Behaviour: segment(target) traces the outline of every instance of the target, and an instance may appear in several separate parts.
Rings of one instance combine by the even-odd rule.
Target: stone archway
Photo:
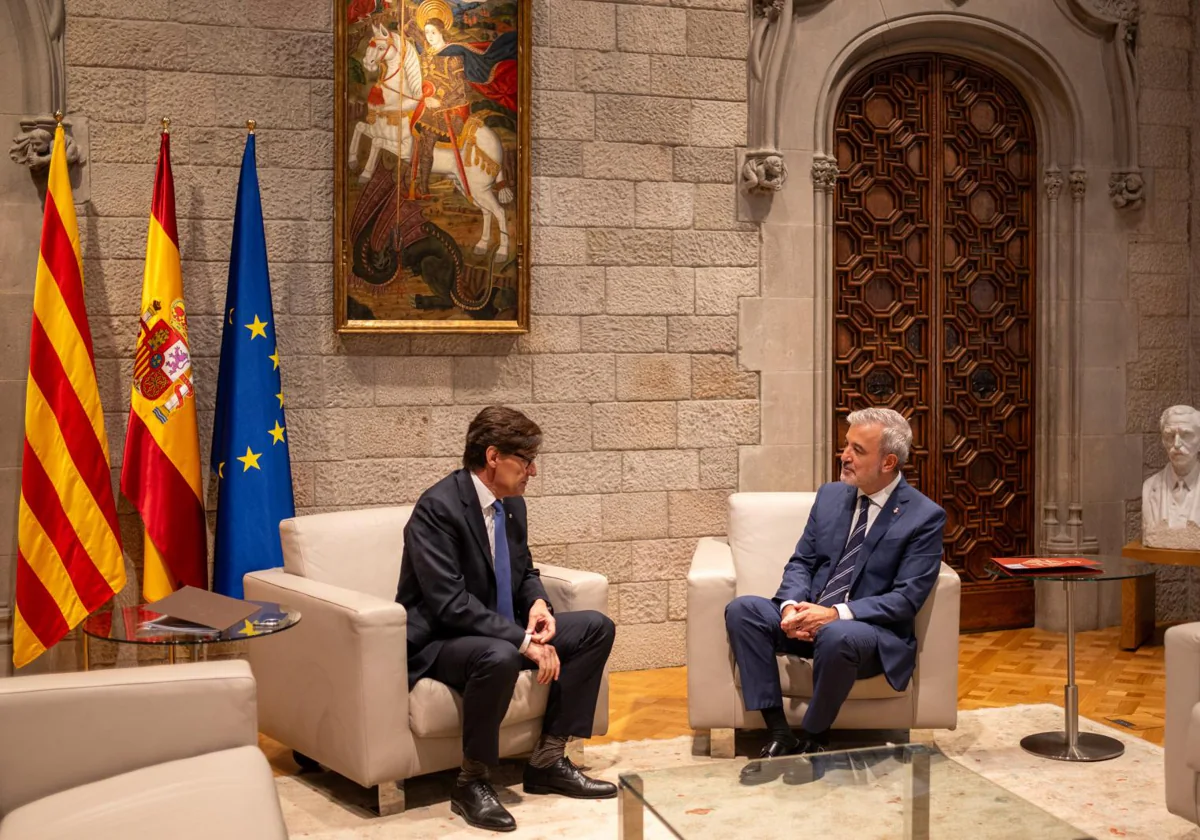
[[[1140,178],[1129,161],[1136,159],[1136,93],[1129,78],[1110,71],[1130,62],[1129,17],[1096,13],[1093,0],[1017,0],[1001,5],[962,4],[961,11],[947,12],[942,0],[912,0],[894,17],[881,7],[830,0],[787,0],[784,11],[797,7],[790,37],[763,42],[791,46],[785,59],[766,49],[754,85],[768,86],[770,67],[779,67],[773,110],[761,112],[778,121],[773,150],[785,159],[793,175],[781,191],[743,191],[740,206],[742,218],[762,222],[761,296],[741,301],[739,331],[740,363],[761,373],[762,444],[741,451],[741,490],[808,489],[832,477],[832,284],[834,276],[833,190],[838,181],[834,123],[837,102],[858,71],[882,58],[910,52],[941,52],[977,62],[1007,77],[1028,103],[1038,140],[1036,354],[1036,419],[1035,550],[1060,552],[1117,551],[1124,541],[1124,503],[1132,476],[1140,472],[1140,442],[1126,431],[1122,418],[1089,418],[1084,438],[1084,385],[1104,378],[1107,398],[1120,406],[1125,401],[1124,378],[1113,376],[1115,362],[1084,355],[1084,325],[1102,315],[1113,317],[1127,293],[1129,211],[1140,201]],[[1062,624],[1052,597],[1048,616],[1039,597],[1038,623],[1050,627]],[[1115,453],[1111,460],[1091,459],[1088,483],[1083,483],[1081,466],[1088,451]],[[774,6],[759,3],[765,21],[783,22],[786,14],[769,17]],[[770,97],[751,99],[750,124],[756,125],[755,103]],[[1105,616],[1112,617],[1111,599],[1105,598]],[[1086,603],[1076,613],[1088,616]]]

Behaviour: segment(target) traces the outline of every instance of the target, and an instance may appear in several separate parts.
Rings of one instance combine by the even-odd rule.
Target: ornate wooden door
[[[866,68],[848,87],[839,106],[836,127],[835,274],[832,327],[835,452],[841,452],[849,410],[883,404],[905,413],[914,430],[914,450],[905,473],[909,481],[947,510],[946,559],[963,577],[962,629],[985,629],[1033,624],[1033,591],[1029,583],[991,581],[985,571],[987,558],[1034,551],[1034,433],[1036,140],[1029,108],[1013,85],[990,69],[956,57],[924,53],[888,59]]]

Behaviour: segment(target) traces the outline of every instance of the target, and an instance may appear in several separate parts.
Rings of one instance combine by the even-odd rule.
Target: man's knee
[[[839,619],[823,626],[817,633],[814,639],[814,650],[816,655],[823,657],[837,655],[857,657],[861,652],[863,646],[873,641],[873,634],[870,628],[860,622]]]
[[[762,623],[762,612],[760,603],[763,599],[757,596],[738,596],[727,605],[725,611],[725,619],[727,630],[732,632],[743,627],[749,623]]]
[[[473,671],[477,675],[496,680],[511,680],[514,684],[521,669],[523,656],[512,644],[497,639],[494,644],[489,645],[481,651],[474,663]]]
[[[610,617],[596,610],[584,610],[574,613],[586,619],[586,629],[587,635],[598,640],[610,648],[615,640],[615,624]]]

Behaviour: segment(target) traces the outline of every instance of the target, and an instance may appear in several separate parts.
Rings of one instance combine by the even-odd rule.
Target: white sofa
[[[461,764],[462,697],[440,682],[422,678],[409,693],[406,654],[406,609],[394,601],[403,550],[404,530],[413,506],[398,506],[296,517],[280,523],[285,567],[245,575],[245,598],[283,603],[302,612],[296,627],[249,645],[249,658],[259,685],[259,726],[265,734],[361,785],[376,788],[381,815],[404,810],[403,780]],[[540,731],[549,689],[536,683],[534,671],[522,671],[500,733],[501,757],[530,751]],[[538,564],[546,591],[557,612],[591,609],[607,613],[607,580],[598,574]],[[606,676],[599,697],[593,731],[597,735],[607,732],[608,705]]]
[[[736,493],[729,498],[728,537],[700,539],[688,575],[687,650],[689,723],[696,730],[710,730],[712,755],[732,758],[735,729],[764,727],[760,713],[744,711],[738,675],[727,636],[724,618],[725,606],[737,596],[750,594],[772,597],[779,587],[784,567],[803,531],[816,493]],[[955,728],[957,719],[957,664],[961,583],[957,574],[943,562],[935,589],[916,617],[918,649],[915,673],[905,692],[894,692],[883,675],[857,682],[833,726],[837,729],[866,729]],[[812,689],[811,660],[782,655],[778,657],[786,715],[797,727],[807,708]]]
[[[287,836],[271,768],[257,744],[255,681],[245,661],[223,661],[17,677],[0,681],[0,839],[5,840],[123,840],[154,837],[175,840],[286,840]]]
[[[1165,634],[1166,701],[1165,716],[1165,765],[1166,803],[1169,811],[1200,825],[1200,622],[1170,627]]]

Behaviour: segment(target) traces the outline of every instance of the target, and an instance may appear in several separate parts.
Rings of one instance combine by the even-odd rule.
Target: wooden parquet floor
[[[1036,703],[1063,705],[1067,653],[1066,636],[1033,629],[1022,629],[960,636],[959,710],[966,710]],[[1165,675],[1162,643],[1129,652],[1118,648],[1119,627],[1077,634],[1076,675],[1082,716],[1161,745],[1163,740]],[[686,667],[617,673],[610,676],[610,726],[608,736],[593,739],[593,743],[691,735],[687,722],[686,697]]]

